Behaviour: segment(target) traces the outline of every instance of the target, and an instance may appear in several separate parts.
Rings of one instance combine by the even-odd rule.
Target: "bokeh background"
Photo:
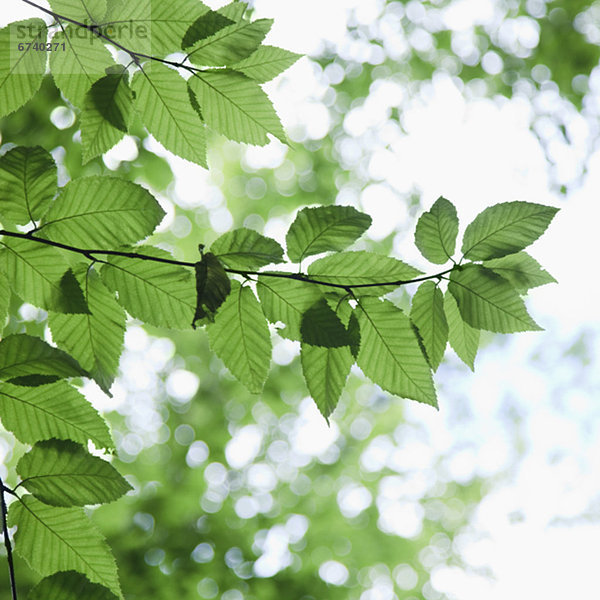
[[[171,332],[129,323],[118,379],[109,398],[91,383],[82,383],[87,395],[110,421],[119,448],[114,462],[136,489],[124,499],[94,511],[94,518],[115,551],[126,598],[346,600],[476,600],[592,598],[597,591],[597,549],[600,538],[600,334],[597,267],[600,178],[600,3],[587,0],[326,0],[259,0],[249,3],[254,16],[276,19],[266,42],[308,55],[266,87],[291,139],[289,147],[275,141],[263,148],[243,147],[212,136],[208,172],[169,154],[140,128],[101,158],[82,166],[77,116],[48,79],[35,99],[0,123],[1,153],[14,144],[44,145],[58,161],[61,183],[79,175],[111,172],[150,187],[168,213],[152,242],[193,261],[199,243],[207,244],[232,227],[249,226],[281,240],[298,207],[316,203],[350,204],[374,217],[363,246],[422,265],[412,239],[417,216],[442,194],[457,205],[462,227],[488,205],[519,199],[559,206],[562,211],[531,252],[560,283],[532,291],[527,306],[545,332],[485,336],[472,374],[450,350],[436,376],[441,411],[387,395],[354,371],[329,427],[316,409],[302,380],[297,344],[276,338],[273,369],[262,396],[250,396],[211,353],[204,332]],[[30,305],[16,306],[5,331],[44,335],[46,314]],[[1,476],[6,477],[23,451],[9,434],[0,434]],[[1,24],[40,13],[18,0],[3,0]],[[18,560],[17,570],[23,591],[37,578]],[[0,577],[0,594],[8,596],[8,577]]]

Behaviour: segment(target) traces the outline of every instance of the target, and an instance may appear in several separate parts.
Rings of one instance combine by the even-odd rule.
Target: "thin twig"
[[[7,559],[9,570],[10,581],[12,596],[12,600],[17,600],[17,591],[16,582],[13,559],[13,552],[8,529],[7,518],[7,507],[4,495],[5,491],[12,492],[9,488],[5,487],[5,485],[0,477],[0,501],[2,516],[2,524],[5,544],[7,555]]]

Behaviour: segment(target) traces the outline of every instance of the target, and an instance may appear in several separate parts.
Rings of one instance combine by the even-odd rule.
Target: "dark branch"
[[[5,486],[1,478],[0,480],[0,503],[2,515],[2,523],[5,547],[6,547],[8,567],[9,569],[10,583],[12,595],[12,600],[17,600],[17,591],[14,567],[12,546],[8,530],[7,517],[7,507],[4,494],[7,492],[14,494],[13,490]]]

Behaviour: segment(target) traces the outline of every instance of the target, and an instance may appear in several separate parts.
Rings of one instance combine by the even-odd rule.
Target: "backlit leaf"
[[[210,10],[199,17],[189,28],[186,32],[181,42],[181,48],[186,49],[190,47],[200,40],[203,40],[212,36],[227,26],[234,25],[236,22],[228,18],[216,11]]]
[[[456,209],[452,203],[441,196],[433,205],[429,211],[424,213],[418,220],[415,233],[415,243],[423,256],[431,262],[438,264],[444,264],[451,258],[455,251],[456,240],[459,224]]]
[[[303,343],[323,347],[332,348],[336,348],[350,345],[352,341],[348,332],[340,319],[324,298],[323,298],[306,310],[302,316],[301,325],[301,335]]]
[[[74,571],[61,571],[43,579],[28,593],[27,600],[117,600],[117,597],[111,591],[104,587],[91,582],[83,575]]]
[[[444,296],[444,309],[446,316],[449,330],[448,335],[450,344],[460,359],[474,371],[474,362],[479,345],[480,331],[472,327],[464,321],[460,314],[456,301],[450,292],[446,292]]]
[[[543,269],[535,259],[525,252],[521,252],[496,259],[494,259],[484,262],[484,266],[488,267],[511,283],[519,292],[525,292],[530,289],[550,283],[555,283],[556,281],[547,271]]]
[[[106,14],[107,8],[107,0],[48,0],[52,10],[63,16],[90,24],[92,22],[96,23],[103,19]]]
[[[193,325],[199,320],[206,319],[211,323],[214,319],[214,314],[226,299],[231,290],[231,282],[220,261],[213,253],[204,253],[200,262],[195,264],[196,286],[196,308],[192,325]]]
[[[232,66],[234,70],[239,71],[259,83],[264,83],[273,79],[292,65],[302,56],[281,48],[265,45],[261,45],[256,51],[246,58]]]
[[[261,235],[255,231],[245,228],[228,231],[211,244],[211,252],[217,256],[222,263],[231,268],[242,270],[254,270],[269,264],[282,262],[283,250],[275,240]]]

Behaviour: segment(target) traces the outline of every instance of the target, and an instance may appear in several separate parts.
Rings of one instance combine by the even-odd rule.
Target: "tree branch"
[[[14,567],[12,546],[8,530],[7,517],[7,507],[5,499],[5,490],[11,493],[15,493],[5,486],[1,478],[0,479],[0,503],[2,515],[2,524],[4,537],[4,541],[6,549],[12,596],[12,600],[17,600],[17,591]]]
[[[338,289],[342,289],[351,294],[353,289],[369,288],[387,286],[395,287],[424,281],[432,279],[440,279],[457,267],[453,267],[437,273],[407,280],[400,280],[371,283],[334,283],[315,279],[303,273],[292,273],[265,271],[249,271],[224,267],[225,272],[241,275],[245,277],[256,276],[273,277],[296,280],[311,284],[325,286]],[[25,239],[83,255],[89,260],[94,262],[98,260],[94,255],[118,256],[127,258],[157,262],[190,268],[194,268],[199,261],[193,262],[157,257],[135,252],[115,250],[93,249],[85,249],[54,241],[33,236],[29,233],[15,232],[0,229],[0,235],[21,239]]]

